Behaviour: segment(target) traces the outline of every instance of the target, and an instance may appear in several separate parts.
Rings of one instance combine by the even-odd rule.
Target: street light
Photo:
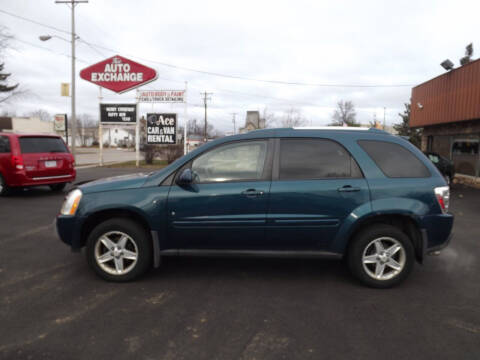
[[[448,59],[445,60],[440,64],[444,69],[448,71],[453,69],[454,67],[454,66],[453,62]]]

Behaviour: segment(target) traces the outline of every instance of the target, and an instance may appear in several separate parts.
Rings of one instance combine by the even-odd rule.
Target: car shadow
[[[192,279],[211,279],[228,280],[245,278],[249,279],[253,278],[259,281],[282,280],[317,280],[338,281],[352,284],[356,283],[348,270],[345,261],[325,259],[290,259],[268,258],[228,258],[206,257],[186,257],[174,257],[162,258],[162,262],[160,267],[151,271],[144,277],[145,281],[169,280],[173,279],[177,281]]]

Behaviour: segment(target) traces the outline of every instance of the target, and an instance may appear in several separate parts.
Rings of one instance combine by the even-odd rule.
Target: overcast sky
[[[262,110],[266,107],[279,116],[286,108],[299,107],[311,125],[327,125],[331,120],[331,115],[339,99],[352,100],[357,108],[357,120],[367,124],[376,113],[377,119],[383,120],[383,108],[387,107],[386,116],[388,124],[400,121],[398,114],[410,99],[411,87],[332,87],[284,85],[211,76],[165,66],[158,63],[255,79],[322,84],[365,85],[416,85],[444,72],[439,63],[448,57],[457,65],[466,45],[473,41],[476,59],[480,53],[480,33],[478,26],[479,0],[467,1],[317,1],[193,1],[92,0],[76,7],[76,32],[83,41],[115,50],[114,52],[77,42],[77,114],[86,113],[98,117],[98,87],[79,78],[80,70],[117,53],[156,69],[160,78],[144,88],[151,89],[181,89],[188,80],[188,117],[204,121],[200,91],[213,92],[209,107],[209,118],[215,126],[223,131],[232,131],[232,113],[237,112],[237,126],[244,124],[246,110]],[[41,108],[53,113],[71,112],[69,99],[60,97],[60,82],[71,82],[70,44],[56,37],[42,43],[37,36],[48,34],[68,38],[67,34],[25,21],[0,12],[0,22],[15,38],[3,60],[11,78],[31,93],[30,97],[1,106],[20,115]],[[70,26],[70,9],[51,0],[0,0],[0,9],[69,32]],[[134,102],[135,90],[119,95],[104,89],[105,102]],[[142,105],[141,113],[149,111],[176,111],[182,120],[183,105]]]

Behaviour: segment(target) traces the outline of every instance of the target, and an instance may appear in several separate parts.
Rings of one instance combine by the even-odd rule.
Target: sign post
[[[136,121],[135,134],[135,141],[136,161],[136,167],[138,168],[140,164],[140,127],[139,112],[137,111]],[[137,90],[136,105],[136,106],[138,110],[139,106],[138,88]]]
[[[103,99],[102,94],[102,88],[103,87],[99,86],[99,134],[99,165],[103,167],[103,131],[102,120],[101,104]]]
[[[187,94],[187,89],[188,83],[189,82],[185,81],[184,104],[185,102],[184,117],[184,140],[183,138],[184,144],[184,155],[188,154],[187,153],[187,133],[188,121],[188,117],[187,113],[188,111]]]

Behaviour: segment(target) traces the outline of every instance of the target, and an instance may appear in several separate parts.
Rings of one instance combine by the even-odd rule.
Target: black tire
[[[64,190],[65,186],[66,188],[67,183],[57,183],[59,184],[55,184],[49,185],[52,191],[60,191]]]
[[[377,224],[369,227],[358,233],[353,239],[348,252],[348,263],[351,273],[363,283],[371,287],[380,288],[388,288],[397,285],[406,279],[412,270],[415,262],[415,252],[411,241],[408,236],[396,227],[385,224]],[[376,249],[374,241],[384,237],[387,239],[380,242],[384,244],[392,244],[394,241],[402,247],[391,257],[398,263],[403,264],[402,268],[398,272],[388,265],[384,265],[385,273],[385,279],[379,279],[375,278],[373,273],[379,265],[383,265],[380,261],[390,261],[383,258],[381,260],[376,254],[370,255],[378,258],[378,263],[363,264],[363,254],[368,255],[368,251],[370,251],[372,246]],[[370,275],[367,270],[370,270]]]
[[[152,241],[147,231],[137,223],[131,220],[124,218],[113,218],[97,225],[91,232],[88,237],[86,245],[86,256],[89,266],[102,278],[108,281],[119,282],[123,282],[130,281],[142,275],[151,267],[152,261]],[[120,232],[129,236],[131,240],[135,243],[137,256],[136,262],[129,271],[123,274],[113,274],[103,269],[96,260],[96,252],[97,242],[99,242],[98,248],[105,246],[99,241],[101,237],[112,232]],[[115,261],[114,259],[107,261],[104,266],[109,267],[116,267]],[[102,249],[108,249],[105,247]]]
[[[11,190],[11,188],[7,185],[5,180],[1,173],[0,176],[0,196],[5,196],[9,194]]]

